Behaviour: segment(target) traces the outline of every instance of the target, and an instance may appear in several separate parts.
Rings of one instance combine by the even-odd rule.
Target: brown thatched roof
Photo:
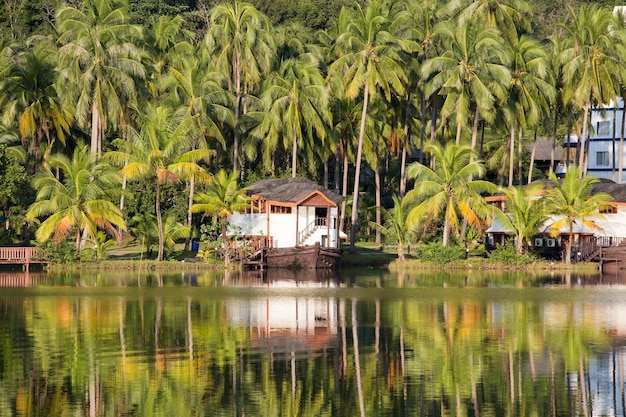
[[[536,161],[551,161],[552,139],[548,137],[537,137],[535,154],[533,159]],[[563,147],[557,144],[555,147],[554,161],[557,162],[563,159]],[[533,144],[532,142],[528,142],[526,145],[527,150],[529,154],[532,152]]]
[[[268,200],[290,203],[297,203],[314,192],[318,191],[331,201],[337,204],[344,200],[342,196],[306,178],[279,178],[275,179],[268,179],[257,181],[248,186],[248,195],[259,195]]]

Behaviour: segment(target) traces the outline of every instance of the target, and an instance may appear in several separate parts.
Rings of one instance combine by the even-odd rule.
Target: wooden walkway
[[[27,272],[31,264],[46,264],[49,262],[40,257],[38,248],[32,247],[0,247],[0,264],[24,265],[23,266]]]

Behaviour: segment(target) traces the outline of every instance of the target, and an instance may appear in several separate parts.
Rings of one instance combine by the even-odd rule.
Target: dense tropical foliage
[[[466,233],[480,234],[489,215],[482,198],[495,190],[496,177],[503,186],[507,166],[509,187],[548,176],[531,168],[526,144],[538,135],[550,137],[555,145],[568,131],[582,137],[588,132],[589,107],[624,95],[626,30],[608,6],[568,3],[571,7],[557,12],[548,5],[515,1],[497,2],[433,2],[378,0],[346,2],[288,2],[194,1],[151,2],[147,0],[11,1],[0,9],[0,141],[35,180],[21,198],[6,197],[2,203],[11,242],[46,239],[56,227],[56,239],[72,233],[80,249],[80,229],[95,238],[96,229],[112,223],[123,231],[136,215],[156,217],[160,260],[164,255],[163,217],[187,226],[192,235],[198,233],[202,216],[193,216],[194,195],[210,193],[210,177],[226,167],[239,190],[255,179],[304,174],[352,199],[349,217],[342,209],[342,229],[349,231],[352,246],[370,231],[369,209],[376,207],[376,224],[383,224],[382,210],[401,203],[408,214],[411,235],[422,239],[442,227],[443,243],[467,240]],[[64,223],[62,232],[56,219],[66,207],[55,204],[44,176],[58,187],[70,187],[58,155],[72,156],[81,143],[89,143],[92,170],[82,188],[97,184],[96,168],[103,160],[118,167],[119,193],[106,197],[118,204],[122,217],[105,218],[93,226],[84,222]],[[48,228],[30,235],[22,216],[27,211]],[[462,153],[460,165],[445,166],[448,154]],[[585,147],[578,154],[581,178],[585,176]],[[11,195],[14,184],[6,182],[0,195]],[[13,162],[1,157],[3,172]],[[558,14],[559,25],[549,21]]]

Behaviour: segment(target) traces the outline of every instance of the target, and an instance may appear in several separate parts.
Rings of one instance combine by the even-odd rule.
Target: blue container
[[[198,252],[199,248],[199,242],[192,240],[191,245],[191,250],[194,252]]]

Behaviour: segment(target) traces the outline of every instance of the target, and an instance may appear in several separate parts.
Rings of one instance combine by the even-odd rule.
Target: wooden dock
[[[41,258],[38,248],[32,247],[0,247],[0,264],[22,265],[25,270],[28,271],[31,264],[48,264],[47,260]]]

